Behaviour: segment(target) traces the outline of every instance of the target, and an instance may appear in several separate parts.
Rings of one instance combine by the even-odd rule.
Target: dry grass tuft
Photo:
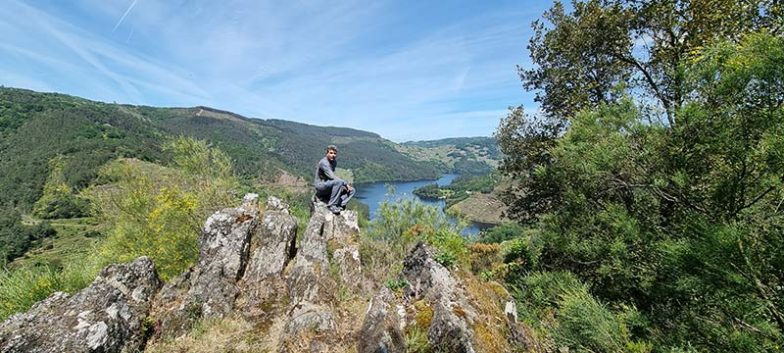
[[[239,317],[230,317],[222,319],[209,319],[199,322],[187,335],[174,339],[167,339],[149,344],[144,351],[150,353],[217,353],[272,352],[276,349],[265,338],[271,336],[269,327],[262,329],[255,327],[250,323]]]
[[[420,300],[413,303],[413,306],[415,310],[415,315],[414,320],[417,327],[427,330],[430,326],[434,315],[433,310],[427,302],[423,300]]]
[[[465,290],[471,304],[477,310],[477,317],[473,326],[476,352],[498,353],[515,351],[510,342],[510,332],[504,312],[504,307],[509,295],[501,285],[494,281],[482,281],[470,272],[463,271],[459,275],[464,285]]]

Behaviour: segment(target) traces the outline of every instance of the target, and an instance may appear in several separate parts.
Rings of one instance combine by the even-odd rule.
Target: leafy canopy
[[[683,101],[673,111],[677,124],[649,120],[647,105],[626,95],[607,103],[576,110],[568,122],[555,129],[544,120],[527,120],[521,109],[514,110],[499,128],[498,137],[505,154],[504,171],[514,178],[518,193],[507,195],[514,216],[538,231],[523,233],[529,244],[542,244],[541,250],[520,252],[522,266],[509,275],[510,283],[520,285],[531,280],[527,271],[569,271],[588,286],[592,296],[614,308],[637,308],[642,324],[630,335],[635,347],[656,351],[683,350],[738,352],[766,352],[779,350],[784,342],[784,236],[784,179],[784,70],[784,39],[764,31],[731,37],[694,50],[677,67]],[[597,349],[581,346],[591,341],[573,341],[552,328],[547,337],[579,351]],[[531,148],[516,155],[507,152]],[[627,337],[619,330],[614,339]]]

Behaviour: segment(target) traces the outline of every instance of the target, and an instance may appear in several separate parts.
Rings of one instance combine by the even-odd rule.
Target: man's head
[[[326,156],[326,158],[330,161],[334,161],[336,158],[338,150],[336,146],[334,145],[330,145],[326,147],[326,152],[325,150]]]

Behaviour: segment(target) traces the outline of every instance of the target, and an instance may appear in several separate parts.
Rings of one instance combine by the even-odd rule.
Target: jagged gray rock
[[[359,250],[358,246],[354,244],[350,244],[334,251],[332,255],[332,260],[338,268],[340,279],[343,285],[357,289],[363,289],[363,285],[362,268]]]
[[[401,319],[393,309],[392,304],[395,298],[388,288],[384,287],[377,295],[373,297],[370,303],[361,328],[358,334],[358,353],[400,353],[405,352],[405,339],[400,328],[401,324]]]
[[[269,197],[261,224],[257,226],[251,239],[252,254],[241,284],[242,292],[243,313],[247,316],[258,316],[267,314],[278,309],[275,305],[277,297],[280,293],[285,292],[285,283],[282,279],[281,274],[289,262],[296,255],[295,241],[297,229],[297,219],[289,213],[289,206],[276,197]]]
[[[477,315],[457,281],[446,268],[434,260],[433,251],[420,242],[404,260],[403,274],[412,287],[415,298],[422,298],[428,301],[433,309],[433,319],[428,330],[428,339],[434,349],[452,352],[475,353],[471,328]]]
[[[5,353],[106,352],[117,352],[128,353],[137,351],[145,341],[145,329],[143,323],[150,309],[151,298],[159,288],[161,284],[152,262],[147,257],[141,257],[130,263],[105,267],[90,286],[71,296],[61,292],[57,292],[45,300],[34,305],[27,313],[15,315],[0,325],[0,351]]]
[[[249,193],[241,207],[221,210],[208,219],[199,238],[200,256],[197,264],[158,290],[160,283],[149,260],[143,257],[131,264],[111,266],[103,270],[92,286],[73,296],[57,293],[34,307],[26,314],[17,315],[0,325],[0,352],[134,352],[142,349],[148,333],[172,337],[186,333],[197,319],[241,313],[235,319],[250,321],[263,341],[261,351],[300,352],[323,352],[342,351],[355,344],[359,353],[405,352],[404,331],[408,329],[427,330],[428,340],[433,351],[472,352],[487,346],[483,335],[472,336],[472,330],[486,320],[495,318],[484,306],[479,317],[461,287],[463,283],[433,259],[433,250],[419,243],[404,261],[402,275],[409,285],[400,298],[384,287],[371,300],[361,323],[355,314],[369,297],[361,263],[356,212],[347,211],[335,216],[322,205],[316,204],[298,250],[294,248],[297,224],[286,204],[275,198],[268,198],[264,218],[259,218],[257,196]],[[499,308],[498,319],[506,315],[510,330],[517,330],[514,303],[510,301],[505,315]],[[514,331],[509,341],[530,348],[526,332]]]
[[[311,346],[311,342],[304,340],[308,338],[328,337],[337,327],[332,312],[327,304],[333,296],[332,290],[334,286],[329,275],[329,264],[327,256],[327,240],[324,235],[327,211],[323,208],[317,206],[304,233],[300,249],[296,256],[290,273],[287,279],[288,291],[291,302],[290,318],[283,332],[281,351],[295,351],[301,349],[304,345]],[[310,348],[320,347],[320,344]]]
[[[249,194],[244,197],[242,206],[235,208],[226,208],[211,215],[206,222],[198,240],[200,251],[198,263],[174,285],[165,287],[155,304],[171,309],[167,311],[156,311],[156,316],[160,321],[158,334],[178,336],[186,332],[197,318],[223,317],[232,311],[238,292],[237,283],[244,273],[248,258],[251,232],[256,225],[258,217],[258,194]],[[186,287],[187,291],[179,301],[179,305],[173,308],[170,302],[162,302],[183,292]]]
[[[331,241],[334,240],[342,244],[350,244],[356,242],[356,238],[359,234],[358,217],[356,212],[350,211],[342,211],[339,215],[335,215],[330,212],[325,212],[326,208],[319,205],[313,208],[319,212],[313,212],[323,215],[325,220],[323,234],[327,241]]]
[[[290,316],[281,338],[281,352],[296,351],[304,349],[313,352],[329,352],[329,341],[335,339],[333,334],[337,327],[335,316],[330,306],[334,299],[337,286],[336,279],[330,276],[330,265],[328,251],[328,242],[342,250],[358,232],[355,212],[345,211],[335,216],[320,203],[314,203],[312,214],[290,272],[287,277],[288,291],[291,302]],[[357,266],[352,272],[360,271]],[[350,254],[342,258],[355,256]],[[344,263],[350,264],[348,258]]]

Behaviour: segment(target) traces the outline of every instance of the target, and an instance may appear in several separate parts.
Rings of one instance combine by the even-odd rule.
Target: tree
[[[572,2],[573,11],[569,14],[562,3],[558,2],[543,16],[546,22],[538,20],[533,24],[534,34],[528,46],[534,67],[530,68],[519,67],[519,73],[526,89],[538,91],[536,98],[548,118],[568,119],[581,109],[615,101],[626,94],[638,95],[650,103],[650,107],[663,112],[670,126],[677,124],[677,114],[684,101],[685,88],[679,65],[689,55],[717,38],[740,39],[743,34],[765,29],[774,35],[781,30],[784,7],[777,0],[752,0],[739,2],[734,0],[591,0]]]
[[[65,165],[65,161],[62,156],[58,156],[49,160],[50,174],[43,189],[43,194],[40,199],[35,202],[33,206],[33,214],[41,218],[47,219],[80,217],[86,215],[88,211],[89,205],[88,201],[74,194],[72,188],[67,184],[63,170]]]
[[[518,164],[532,163],[534,170],[520,170],[515,178],[530,191],[536,186],[550,185],[549,194],[513,195],[512,199],[547,202],[531,232],[543,246],[532,271],[570,271],[589,286],[592,295],[613,307],[637,307],[645,325],[634,337],[655,343],[655,352],[692,347],[700,351],[745,352],[778,351],[784,342],[784,236],[784,84],[784,38],[763,32],[718,41],[694,52],[679,65],[684,99],[677,111],[678,125],[646,120],[645,105],[628,97],[577,112],[570,118],[568,130],[559,135],[547,136],[546,145],[532,144],[541,128],[529,128],[520,111],[499,128],[500,141],[513,145],[521,140],[538,149],[534,156],[544,156],[543,163],[527,157]],[[515,138],[508,128],[523,133]]]

